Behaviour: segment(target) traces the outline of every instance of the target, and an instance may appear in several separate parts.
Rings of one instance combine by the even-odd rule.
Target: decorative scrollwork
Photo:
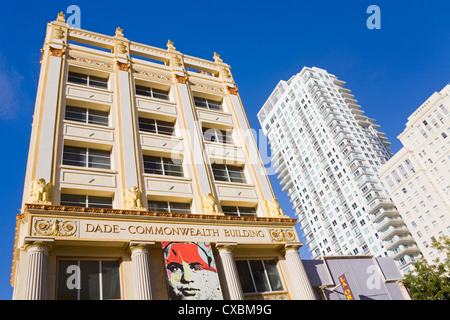
[[[283,241],[294,241],[295,239],[295,233],[291,230],[293,229],[269,229],[269,234],[273,242],[274,241],[280,242]]]
[[[77,225],[76,221],[68,220],[63,220],[55,219],[51,220],[47,219],[35,219],[33,226],[34,234],[44,236],[58,236],[67,237],[75,235],[77,229]]]

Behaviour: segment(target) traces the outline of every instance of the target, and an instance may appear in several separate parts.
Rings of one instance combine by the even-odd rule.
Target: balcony
[[[405,227],[394,226],[390,226],[384,230],[379,232],[381,240],[384,241],[388,240],[390,238],[395,235],[404,235],[402,236],[409,234],[409,230]]]

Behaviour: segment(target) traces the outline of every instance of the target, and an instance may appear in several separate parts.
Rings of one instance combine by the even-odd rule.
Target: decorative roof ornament
[[[223,62],[223,61],[220,57],[220,55],[215,52],[214,51],[214,55],[213,57],[216,63],[217,62]]]
[[[115,32],[115,36],[122,37],[124,37],[123,31],[124,30],[119,27],[117,27]]]
[[[169,50],[176,50],[176,49],[173,44],[175,44],[169,39],[166,45]]]
[[[65,16],[63,12],[59,12],[57,18],[57,20],[55,21],[65,23]]]

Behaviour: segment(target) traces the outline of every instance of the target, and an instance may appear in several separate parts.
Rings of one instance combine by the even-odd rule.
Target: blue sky
[[[396,136],[403,131],[408,116],[434,92],[439,91],[450,82],[450,20],[448,16],[450,5],[449,1],[383,1],[379,0],[337,1],[261,1],[147,1],[138,2],[84,1],[7,2],[2,4],[0,23],[2,34],[0,41],[0,126],[4,155],[0,161],[4,170],[0,193],[1,208],[0,213],[0,299],[11,299],[10,277],[15,220],[20,209],[33,112],[40,66],[39,61],[47,22],[55,20],[58,12],[65,11],[70,4],[78,5],[81,9],[81,28],[113,36],[116,27],[121,26],[127,39],[163,48],[169,38],[178,50],[189,55],[212,60],[214,51],[219,53],[224,62],[230,64],[251,126],[259,130],[256,114],[280,79],[286,80],[306,66],[323,68],[345,81],[367,116],[375,119],[392,144],[392,153],[402,148]],[[381,8],[381,30],[370,30],[366,27],[367,7],[374,4]],[[273,186],[285,213],[292,215],[291,207],[275,176],[270,176]],[[310,258],[305,247],[301,252],[302,258]]]

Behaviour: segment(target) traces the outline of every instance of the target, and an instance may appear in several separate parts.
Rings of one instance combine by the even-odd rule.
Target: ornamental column
[[[216,199],[215,191],[213,185],[213,179],[207,167],[209,163],[209,158],[205,156],[204,152],[205,146],[204,146],[202,129],[195,110],[195,104],[190,92],[188,76],[185,71],[182,54],[174,47],[173,43],[169,40],[167,44],[167,48],[171,62],[172,72],[174,76],[174,80],[177,86],[177,93],[181,108],[184,124],[185,122],[185,136],[188,147],[191,150],[189,158],[186,154],[183,161],[191,161],[191,163],[198,181],[197,186],[201,204],[204,197],[208,197],[214,204],[215,209],[208,209],[202,205],[202,213],[207,214],[220,214],[220,204]]]
[[[302,300],[316,300],[314,292],[308,278],[302,262],[299,255],[298,251],[302,244],[303,243],[287,243],[284,248],[284,253],[288,268],[294,287],[297,299]]]
[[[138,155],[137,144],[138,140],[137,131],[137,121],[134,103],[132,83],[130,74],[131,62],[129,55],[129,51],[130,41],[124,37],[123,31],[119,26],[116,30],[114,38],[114,50],[116,65],[116,79],[117,105],[119,116],[119,130],[121,137],[120,142],[122,147],[121,160],[121,168],[123,176],[121,181],[122,189],[122,209],[133,209],[140,210],[145,209],[146,206],[142,199],[145,199],[144,190],[138,168]]]
[[[23,293],[23,300],[46,300],[47,282],[46,283],[47,264],[47,259],[53,243],[54,239],[36,239],[35,241],[31,241],[25,245],[26,255],[26,260],[25,281]]]
[[[226,283],[228,289],[230,300],[244,300],[244,297],[237,269],[232,251],[237,244],[235,243],[217,243],[216,248],[218,249],[222,265],[224,270]]]
[[[154,245],[154,242],[135,242],[133,240],[130,244],[131,259],[132,259],[134,277],[135,297],[136,300],[151,300],[153,299],[151,283],[150,266],[149,246]]]
[[[56,134],[60,117],[59,109],[62,90],[61,86],[62,76],[64,72],[64,63],[68,30],[68,26],[65,22],[64,14],[60,12],[56,21],[49,24],[46,40],[44,47],[41,51],[42,55],[41,62],[41,76],[46,73],[46,84],[42,94],[43,99],[37,102],[37,108],[34,117],[35,126],[40,121],[41,125],[36,128],[39,147],[37,151],[36,171],[33,180],[43,179],[47,183],[54,183],[55,178],[52,174],[56,159],[55,140],[58,139]],[[44,203],[52,203],[52,198],[47,199],[31,199],[31,202]],[[42,79],[40,79],[40,85],[43,86]]]

